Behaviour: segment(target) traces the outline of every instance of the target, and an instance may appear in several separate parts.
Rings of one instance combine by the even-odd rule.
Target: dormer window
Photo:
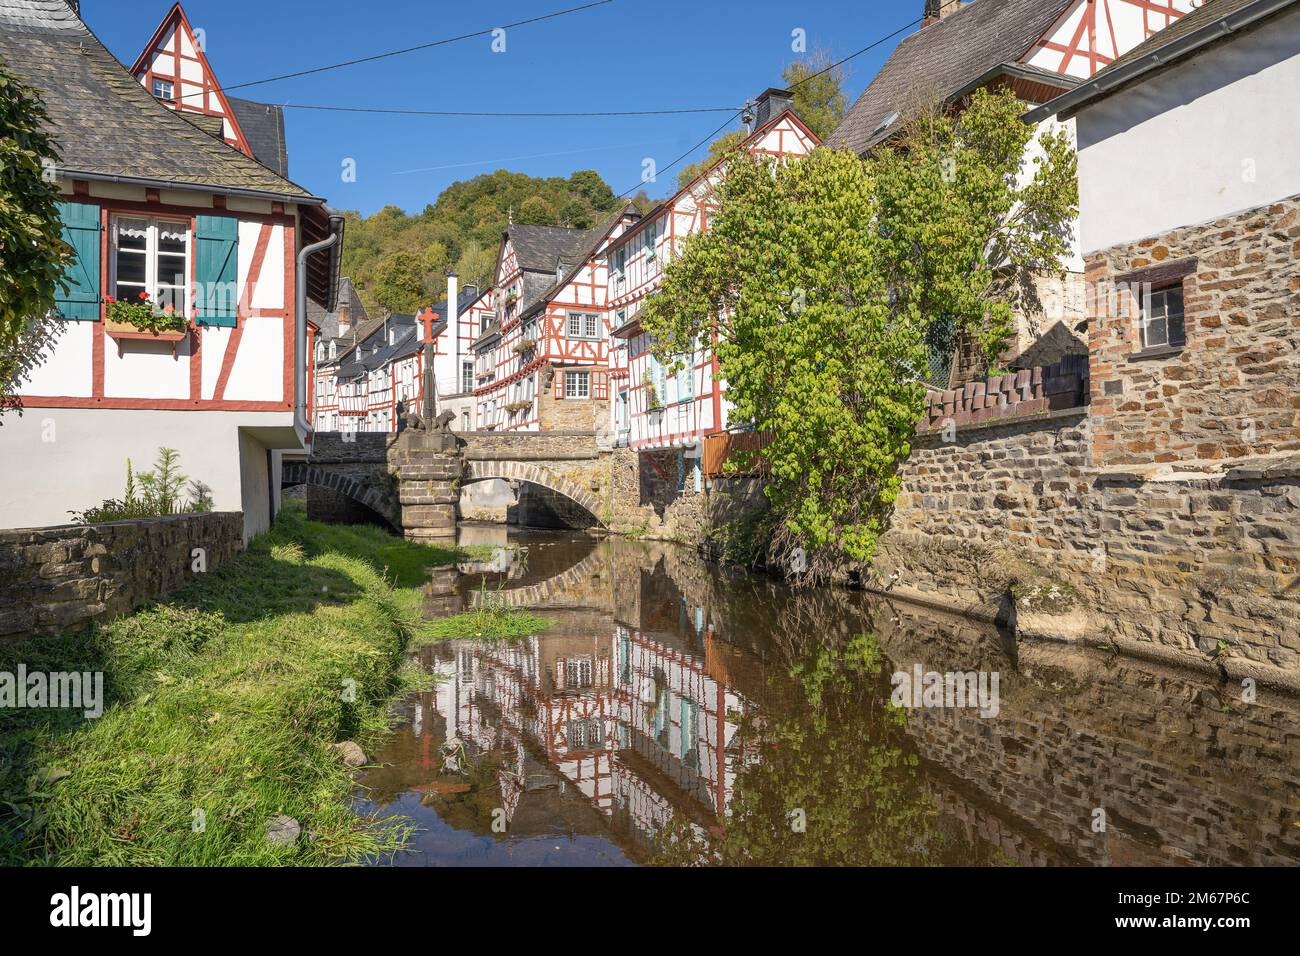
[[[152,91],[154,97],[162,101],[169,103],[174,103],[174,87],[171,81],[159,79],[154,79]]]

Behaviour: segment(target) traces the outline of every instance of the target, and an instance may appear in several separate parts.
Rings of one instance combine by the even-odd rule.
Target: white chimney
[[[449,272],[447,276],[447,322],[448,350],[455,360],[453,368],[459,370],[460,348],[458,329],[458,276],[453,272]]]

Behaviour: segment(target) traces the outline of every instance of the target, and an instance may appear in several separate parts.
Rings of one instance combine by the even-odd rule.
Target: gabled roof
[[[1015,64],[1075,0],[975,0],[904,38],[837,128],[827,139],[827,146],[851,149],[860,155],[895,132],[893,123],[886,123],[892,114],[902,114],[916,105],[916,97],[937,97],[946,103],[968,91],[976,80],[1004,65]],[[1047,77],[1046,71],[1033,70]],[[1061,77],[1063,86],[1070,82]]]
[[[585,239],[575,255],[559,258],[553,270],[559,272],[559,276],[531,300],[525,295],[526,303],[521,319],[539,311],[560,292],[595,255],[618,223],[626,216],[639,217],[635,205],[629,202],[621,208],[606,216],[604,220],[585,232]],[[526,275],[525,284],[527,290],[528,279]]]
[[[0,59],[41,93],[49,116],[48,126],[60,153],[59,173],[62,177],[132,182],[158,186],[195,187],[226,193],[243,193],[297,202],[320,203],[310,193],[245,154],[199,129],[159,102],[123,67],[71,10],[65,0],[0,0]]]
[[[1104,97],[1150,72],[1161,69],[1192,54],[1203,47],[1222,40],[1292,6],[1300,0],[1208,0],[1204,5],[1189,12],[1124,54],[1076,88],[1027,113],[1024,119],[1033,122],[1051,115],[1072,116],[1081,106]]]
[[[822,144],[820,138],[809,129],[793,110],[787,108],[771,118],[740,142],[735,145],[668,198],[656,205],[647,213],[642,216],[607,247],[607,253],[629,242],[632,236],[638,233],[650,222],[677,203],[681,197],[691,191],[725,161],[727,154],[744,149],[747,145],[758,141],[782,121],[788,118],[804,133],[813,140],[814,146]]]

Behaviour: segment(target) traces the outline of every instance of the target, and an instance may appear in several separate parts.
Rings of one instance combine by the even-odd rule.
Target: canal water
[[[1247,701],[1237,685],[1097,651],[1015,641],[990,626],[847,590],[795,590],[767,578],[721,568],[676,545],[466,525],[461,543],[497,545],[493,560],[434,571],[425,592],[426,614],[439,617],[490,600],[528,609],[552,621],[544,633],[519,641],[452,640],[425,647],[417,655],[438,683],[402,703],[399,726],[361,780],[360,812],[409,818],[418,827],[410,850],[384,862],[402,866],[711,864],[830,865],[1294,865],[1300,862],[1300,703],[1264,692]]]

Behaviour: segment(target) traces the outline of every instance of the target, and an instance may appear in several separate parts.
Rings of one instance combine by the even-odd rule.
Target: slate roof
[[[837,128],[827,139],[828,147],[847,148],[861,154],[888,137],[895,129],[878,129],[893,112],[905,113],[917,97],[936,96],[946,101],[961,93],[975,80],[1002,65],[1018,61],[1069,6],[1074,0],[975,0],[903,39]]]
[[[64,0],[0,0],[0,60],[42,93],[61,158],[60,173],[70,177],[121,177],[160,183],[175,183],[222,191],[253,191],[287,199],[317,201],[311,194],[274,171],[206,133],[154,99],[71,10]]]
[[[554,272],[557,260],[580,255],[592,231],[574,228],[511,224],[505,231],[515,251],[520,268],[526,271]]]
[[[227,100],[254,155],[259,162],[287,178],[288,166],[283,109],[279,106],[246,100],[227,95]]]
[[[601,244],[622,217],[629,215],[639,215],[634,204],[628,203],[608,215],[594,227],[584,231],[584,238],[574,254],[560,257],[552,263],[550,277],[554,276],[557,264],[560,268],[560,276],[530,297],[528,293],[530,276],[526,274],[524,303],[521,318],[537,312],[566,285],[573,279],[576,274],[597,251]]]

